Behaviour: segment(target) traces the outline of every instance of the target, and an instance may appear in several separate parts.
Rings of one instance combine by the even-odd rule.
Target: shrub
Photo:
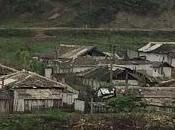
[[[47,112],[42,113],[40,117],[42,117],[40,118],[46,121],[46,122],[49,121],[61,121],[62,122],[67,120],[68,118],[68,114],[57,109],[50,109],[46,111]]]
[[[130,95],[118,95],[114,98],[109,101],[108,104],[113,107],[118,109],[118,110],[122,112],[122,111],[129,112],[133,110],[138,106],[140,106],[140,104],[138,104],[140,100],[133,95],[129,94]]]

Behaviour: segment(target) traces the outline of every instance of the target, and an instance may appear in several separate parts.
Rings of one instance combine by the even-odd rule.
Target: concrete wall
[[[85,101],[77,100],[75,100],[74,108],[76,112],[77,111],[84,112],[85,110]]]

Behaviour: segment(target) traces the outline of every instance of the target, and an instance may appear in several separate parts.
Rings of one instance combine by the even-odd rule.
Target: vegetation
[[[121,94],[122,95],[117,95],[116,97],[112,99],[108,102],[109,106],[113,106],[112,107],[117,109],[118,111],[123,112],[130,112],[136,110],[138,107],[142,108],[140,107],[144,107],[144,103],[140,100],[142,99],[137,98],[132,94],[123,95]]]
[[[9,116],[8,118],[4,117],[5,118],[0,118],[0,129],[3,130],[47,130],[54,129],[54,127],[60,128],[63,124],[64,125],[69,118],[69,115],[66,113],[60,111],[60,110],[51,109],[45,112],[41,112],[37,114],[33,115],[34,114],[27,114],[19,115]]]
[[[2,117],[1,115],[0,122],[0,129],[3,130],[56,130],[54,129],[60,130],[64,129],[65,130],[72,130],[76,129],[77,130],[81,129],[92,130],[90,129],[97,130],[101,129],[110,130],[112,128],[116,130],[133,130],[137,129],[142,130],[142,129],[153,130],[161,129],[162,130],[174,130],[174,126],[175,124],[173,115],[160,114],[152,113],[124,113],[108,114],[88,115],[70,114],[71,116],[68,114],[62,112],[64,117],[68,117],[65,119],[63,118],[59,119],[61,118],[56,119],[54,115],[56,113],[51,111],[51,115],[54,116],[54,120],[53,120],[52,116],[50,121],[50,115],[50,113],[48,117],[46,113],[44,117],[40,114],[36,115],[27,114],[21,115],[12,115],[8,117]],[[59,111],[57,111],[56,114],[62,115]],[[63,126],[67,126],[66,128]]]
[[[59,32],[51,31],[46,33],[48,33],[48,35],[54,35],[57,37],[56,38],[48,40],[42,41],[37,41],[32,38],[32,37],[29,32],[29,36],[23,35],[22,31],[20,34],[15,35],[15,32],[12,36],[4,35],[0,37],[0,59],[1,63],[5,64],[19,68],[23,68],[22,67],[19,61],[19,53],[21,53],[21,50],[30,53],[30,57],[33,53],[47,53],[52,52],[54,51],[56,46],[61,43],[64,44],[70,44],[91,45],[95,45],[105,51],[110,50],[110,46],[111,44],[116,45],[119,52],[122,51],[126,50],[126,48],[135,49],[140,47],[146,43],[152,41],[174,41],[175,39],[173,35],[174,34],[170,35],[169,34],[165,35],[158,34],[154,35],[139,34],[119,33],[111,33],[110,35],[103,33],[96,33],[90,32],[86,33],[78,32],[65,32],[61,33]],[[36,61],[33,61],[32,66],[32,68],[43,65],[40,65],[36,64]],[[8,33],[12,34],[10,30],[8,30]],[[1,35],[1,30],[0,33]]]

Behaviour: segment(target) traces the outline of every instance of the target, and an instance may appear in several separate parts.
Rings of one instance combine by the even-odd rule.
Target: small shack
[[[0,101],[1,107],[0,112],[20,112],[29,111],[40,110],[50,108],[59,108],[63,106],[63,103],[68,103],[70,104],[75,101],[73,100],[78,97],[78,92],[73,90],[71,87],[66,84],[54,81],[48,78],[44,77],[32,72],[20,71],[18,71],[18,72],[0,77],[1,82],[1,86],[0,97]],[[69,94],[69,99],[64,97],[68,97]]]

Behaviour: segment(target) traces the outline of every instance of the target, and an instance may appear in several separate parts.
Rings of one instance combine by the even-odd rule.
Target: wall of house
[[[52,76],[52,69],[50,68],[45,68],[45,77],[50,78],[51,80]]]
[[[174,68],[175,66],[175,58],[172,58],[172,63],[171,64]]]
[[[165,54],[161,54],[151,53],[147,53],[139,52],[139,56],[144,56],[147,58],[145,59],[151,61],[166,62],[175,67],[175,58],[172,57]]]
[[[124,66],[129,68],[133,70],[135,70],[139,72],[145,73],[150,76],[157,77],[165,77],[163,76],[167,77],[171,77],[172,71],[171,73],[172,68],[170,67],[163,67],[163,71],[161,74],[161,68],[160,67],[158,68],[152,68],[154,67],[150,64],[141,64],[139,65],[124,65]]]
[[[122,66],[132,69],[130,70],[135,70],[139,72],[145,73],[150,76],[153,76],[153,68],[151,64],[145,64],[135,65],[132,64],[128,65],[124,65]]]
[[[84,78],[85,79],[79,79],[82,83],[83,85],[93,87],[91,88],[97,89],[101,87],[107,86],[110,84],[106,82],[105,82],[92,79],[88,79]]]
[[[153,76],[156,77],[164,77],[171,78],[172,70],[172,68],[170,67],[162,67],[164,68],[158,67],[160,68],[153,68]]]
[[[139,84],[140,83],[136,80],[128,80],[128,84],[134,86],[138,86]],[[118,84],[120,83],[125,84],[127,82],[124,80],[117,80],[113,81],[113,83]]]
[[[78,98],[78,94],[72,93],[63,93],[63,103],[64,103],[68,105],[71,105],[76,101],[74,100]]]
[[[74,73],[82,72],[93,68],[91,67],[74,67],[73,70]]]
[[[156,77],[163,77],[162,73],[161,75],[160,72],[161,71],[160,68],[153,68],[153,75],[151,76]]]
[[[12,99],[0,99],[0,113],[7,113],[12,112],[13,106],[12,108],[13,104],[12,106],[13,102]]]
[[[75,100],[74,109],[77,111],[84,112],[85,110],[85,101],[77,100]]]
[[[18,89],[14,90],[14,111],[18,111],[22,112],[26,110],[31,110],[36,108],[37,109],[43,108],[56,107],[56,106],[58,107],[62,105],[62,101],[63,95],[62,90],[58,89]]]
[[[129,50],[128,48],[127,53],[127,55],[129,59],[137,58],[138,56],[138,52],[137,51]]]
[[[165,77],[167,77],[171,78],[172,70],[172,68],[170,67],[164,67],[163,70]]]
[[[161,54],[149,53],[139,52],[139,56],[145,56],[146,58],[146,60],[153,61],[163,62],[167,62],[171,64],[169,58],[168,60],[168,56],[165,54]]]

